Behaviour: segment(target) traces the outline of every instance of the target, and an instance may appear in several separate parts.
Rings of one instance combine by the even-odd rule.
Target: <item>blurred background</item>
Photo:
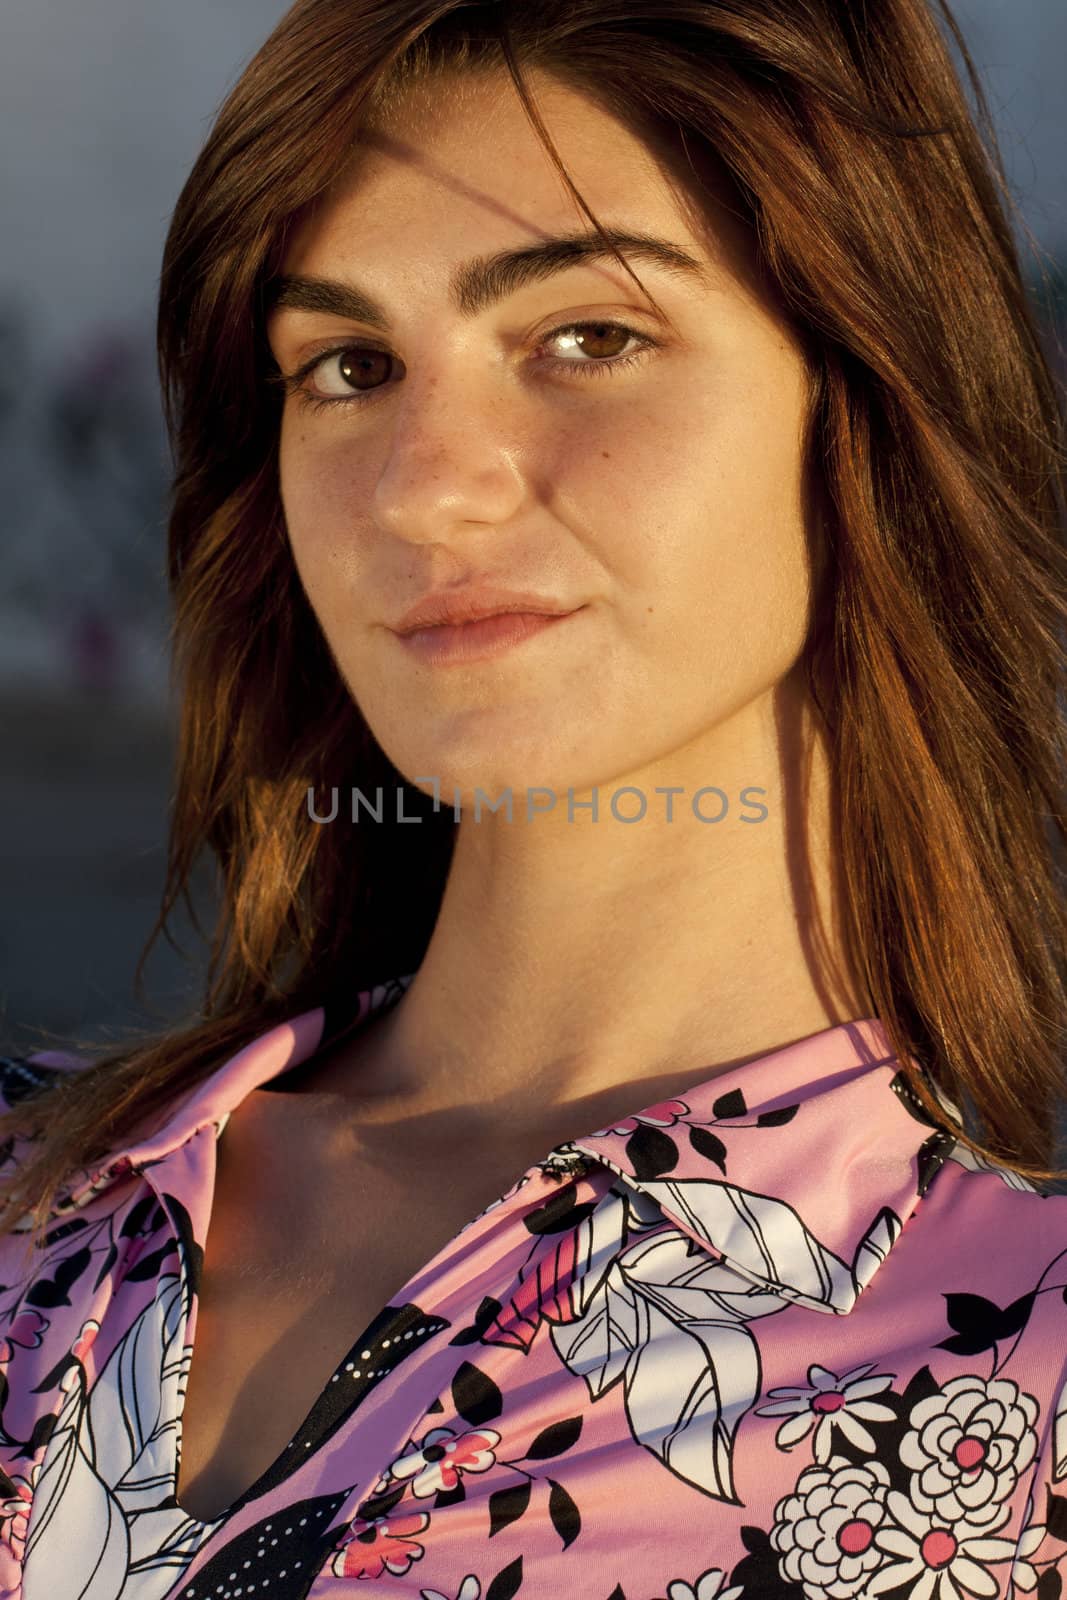
[[[157,911],[162,886],[172,747],[172,714],[167,691],[167,608],[163,572],[169,459],[156,387],[153,319],[160,253],[172,206],[224,95],[287,7],[272,0],[3,0],[0,16],[0,210],[5,243],[0,262],[0,494],[3,560],[0,572],[0,1037],[8,1047],[40,1048],[49,1032],[113,1039],[127,1026],[179,1015],[189,1006],[202,972],[196,941],[178,925],[188,962],[160,940],[148,964],[148,1009],[133,994],[133,970]],[[1025,255],[1050,320],[1063,320],[1067,230],[1066,8],[1061,0],[958,0],[955,11],[987,86],[1013,191],[1044,256]]]

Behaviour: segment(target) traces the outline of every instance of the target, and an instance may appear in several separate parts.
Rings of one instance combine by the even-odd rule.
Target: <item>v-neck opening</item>
[[[178,1491],[185,1426],[185,1404],[197,1349],[200,1294],[194,1293],[182,1339],[189,1352],[175,1418],[171,1504],[178,1513],[200,1529],[224,1525],[245,1506],[297,1471],[301,1460],[326,1440],[396,1362],[381,1357],[412,1340],[412,1347],[448,1325],[438,1318],[421,1314],[419,1308],[400,1302],[408,1286],[433,1266],[433,1260],[417,1270],[377,1314],[335,1366],[306,1411],[295,1434],[248,1487],[222,1509],[204,1518],[187,1509]],[[283,1069],[256,1088],[283,1092],[287,1073],[295,1073],[343,1039],[354,1035],[394,1007],[405,991],[411,977],[392,981],[400,985],[364,1010],[354,1010],[344,993],[327,999],[323,1006],[324,1020],[318,1044],[306,1059]],[[216,1130],[212,1162],[211,1197],[202,1241],[201,1284],[214,1215],[217,1180],[217,1147],[230,1115]],[[349,1390],[339,1415],[322,1426],[321,1412],[336,1383],[339,1392]],[[353,1398],[351,1383],[358,1380],[360,1387]],[[454,1241],[454,1235],[437,1254],[442,1254]],[[185,1280],[187,1268],[183,1259],[182,1275]],[[405,1318],[418,1326],[405,1327]]]
[[[222,1526],[247,1505],[284,1482],[340,1428],[367,1396],[400,1365],[406,1355],[452,1325],[448,1320],[410,1299],[410,1291],[418,1281],[432,1278],[458,1238],[516,1189],[522,1178],[539,1170],[543,1163],[535,1163],[518,1176],[502,1195],[487,1203],[445,1241],[433,1255],[411,1273],[343,1355],[309,1406],[294,1436],[245,1490],[231,1503],[210,1517],[201,1518],[185,1507],[177,1490],[185,1417],[185,1396],[195,1354],[198,1329],[195,1322],[184,1330],[184,1342],[190,1346],[185,1388],[175,1418],[172,1506],[200,1529]],[[204,1255],[211,1227],[209,1216]],[[371,1499],[371,1483],[363,1499]],[[199,1319],[199,1301],[192,1315]]]
[[[446,1239],[432,1257],[413,1270],[339,1360],[309,1405],[293,1437],[248,1487],[226,1506],[208,1517],[199,1517],[184,1504],[178,1490],[181,1455],[185,1431],[185,1402],[196,1355],[199,1315],[199,1293],[194,1294],[182,1339],[189,1353],[175,1418],[171,1505],[197,1529],[219,1529],[251,1502],[261,1498],[294,1474],[340,1428],[367,1396],[400,1365],[406,1355],[451,1325],[447,1320],[421,1307],[408,1297],[414,1284],[434,1277],[435,1269],[453,1248],[458,1237],[491,1211],[529,1175],[544,1165],[536,1161]],[[403,994],[403,989],[361,1015],[334,1008],[332,1026],[329,1010],[320,1040],[308,1060],[391,1008]],[[216,1149],[212,1156],[211,1196],[202,1244],[201,1284],[215,1208],[217,1142],[225,1132],[225,1125],[215,1133]],[[183,1256],[181,1269],[184,1285],[188,1269]],[[274,1078],[259,1087],[269,1087]]]
[[[173,1506],[188,1521],[201,1528],[213,1528],[229,1522],[244,1507],[287,1480],[336,1431],[383,1378],[389,1375],[407,1352],[449,1326],[447,1321],[404,1299],[408,1285],[431,1268],[436,1257],[412,1275],[385,1307],[376,1315],[337,1364],[313,1400],[295,1434],[253,1482],[226,1507],[204,1518],[189,1510],[177,1491],[185,1416],[184,1393],[176,1419]],[[195,1355],[197,1329],[193,1324],[189,1368]],[[335,1384],[339,1398],[332,1398]],[[451,1246],[451,1238],[439,1254]]]

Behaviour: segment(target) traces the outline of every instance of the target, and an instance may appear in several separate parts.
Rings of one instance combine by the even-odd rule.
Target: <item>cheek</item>
[[[788,371],[780,384],[733,382],[724,373],[717,384],[679,386],[661,391],[623,420],[600,415],[597,426],[574,431],[558,446],[550,479],[557,518],[593,545],[600,564],[635,604],[636,614],[691,621],[697,614],[737,635],[737,627],[778,621],[794,634],[806,615],[809,553],[802,496],[802,422],[797,385]]]
[[[347,443],[315,438],[313,429],[287,415],[283,422],[279,444],[279,478],[281,501],[293,557],[310,602],[324,623],[329,613],[331,597],[339,598],[341,584],[357,582],[365,566],[364,549],[359,530],[366,524],[357,511],[366,501],[369,486],[359,480],[356,464],[358,456]]]

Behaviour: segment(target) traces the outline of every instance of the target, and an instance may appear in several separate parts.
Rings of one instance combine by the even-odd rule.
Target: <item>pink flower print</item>
[[[425,1548],[414,1536],[423,1533],[429,1523],[429,1516],[426,1512],[393,1517],[378,1517],[368,1521],[355,1519],[329,1565],[335,1576],[343,1578],[380,1578],[386,1571],[398,1577],[406,1573],[413,1562],[422,1558]]]
[[[83,1324],[80,1332],[72,1347],[72,1353],[79,1361],[84,1361],[95,1340],[100,1328],[100,1322],[94,1319],[89,1319]]]
[[[699,1577],[694,1586],[680,1580],[672,1581],[667,1587],[667,1600],[739,1600],[743,1593],[742,1586],[733,1586],[725,1590],[721,1588],[726,1575],[719,1569],[709,1569]]]
[[[389,1476],[394,1480],[410,1479],[412,1493],[419,1499],[456,1488],[461,1473],[479,1473],[488,1470],[495,1462],[494,1448],[500,1441],[500,1434],[493,1430],[485,1429],[456,1436],[449,1428],[431,1429],[417,1448],[394,1461],[389,1468]]]
[[[959,1518],[983,1525],[997,1517],[1002,1504],[1013,1494],[1021,1474],[1030,1466],[1037,1452],[1037,1402],[1009,1379],[984,1380],[976,1374],[965,1374],[949,1380],[939,1392],[916,1403],[909,1416],[910,1430],[900,1443],[900,1459],[915,1474],[910,1493],[915,1506],[953,1524]]]
[[[887,1468],[876,1458],[854,1465],[838,1455],[827,1465],[810,1465],[803,1470],[792,1493],[777,1503],[770,1542],[780,1554],[779,1568],[783,1578],[802,1585],[806,1600],[861,1600],[873,1592],[872,1579],[885,1560],[875,1542],[880,1529],[888,1520],[886,1502],[890,1481]]]
[[[32,1470],[30,1480],[18,1475],[10,1480],[16,1492],[0,1502],[0,1600],[9,1594],[13,1596],[21,1593],[21,1575],[33,1488],[39,1469],[39,1462]]]
[[[94,1342],[100,1327],[99,1320],[89,1319],[83,1323],[78,1336],[72,1345],[71,1354],[79,1362],[83,1364]],[[67,1392],[77,1380],[77,1370],[73,1365],[64,1373],[59,1386]]]
[[[40,1346],[43,1333],[49,1328],[49,1321],[37,1309],[25,1308],[13,1321],[6,1334],[0,1340],[0,1363],[8,1363],[13,1359],[15,1346],[25,1349],[32,1349]]]
[[[1011,1560],[1016,1556],[1016,1542],[990,1536],[990,1527],[959,1521],[949,1528],[939,1519],[913,1505],[909,1498],[891,1489],[886,1502],[897,1527],[887,1523],[875,1537],[879,1548],[897,1559],[884,1566],[869,1579],[867,1593],[875,1595],[905,1583],[910,1583],[909,1600],[960,1600],[971,1595],[991,1600],[1001,1592],[1001,1582],[988,1571],[988,1565]],[[1008,1515],[1008,1508],[1002,1508],[995,1526],[1000,1526]]]
[[[578,1259],[577,1228],[558,1236],[551,1250],[522,1269],[518,1287],[483,1333],[484,1341],[528,1350],[544,1317],[555,1323],[570,1323],[578,1315],[572,1291]]]
[[[859,1448],[874,1453],[877,1444],[863,1422],[893,1421],[896,1414],[889,1407],[870,1398],[892,1386],[893,1374],[883,1374],[867,1377],[874,1363],[867,1363],[839,1377],[815,1363],[808,1370],[808,1386],[776,1388],[768,1392],[776,1402],[755,1409],[757,1415],[786,1416],[787,1420],[776,1430],[775,1443],[779,1449],[790,1450],[814,1428],[813,1453],[817,1463],[825,1464],[830,1460],[836,1429]]]
[[[624,1118],[620,1121],[594,1133],[590,1137],[603,1137],[610,1133],[622,1135],[633,1133],[640,1123],[655,1127],[666,1127],[674,1125],[679,1119],[690,1112],[687,1104],[677,1099],[669,1099],[647,1108],[641,1112]]]

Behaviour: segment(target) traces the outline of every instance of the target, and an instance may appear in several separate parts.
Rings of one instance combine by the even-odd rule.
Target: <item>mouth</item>
[[[586,609],[583,605],[571,612],[554,613],[511,611],[494,613],[476,620],[455,624],[442,623],[419,628],[397,637],[400,644],[425,664],[438,666],[492,659],[514,649],[529,639],[560,626]]]

